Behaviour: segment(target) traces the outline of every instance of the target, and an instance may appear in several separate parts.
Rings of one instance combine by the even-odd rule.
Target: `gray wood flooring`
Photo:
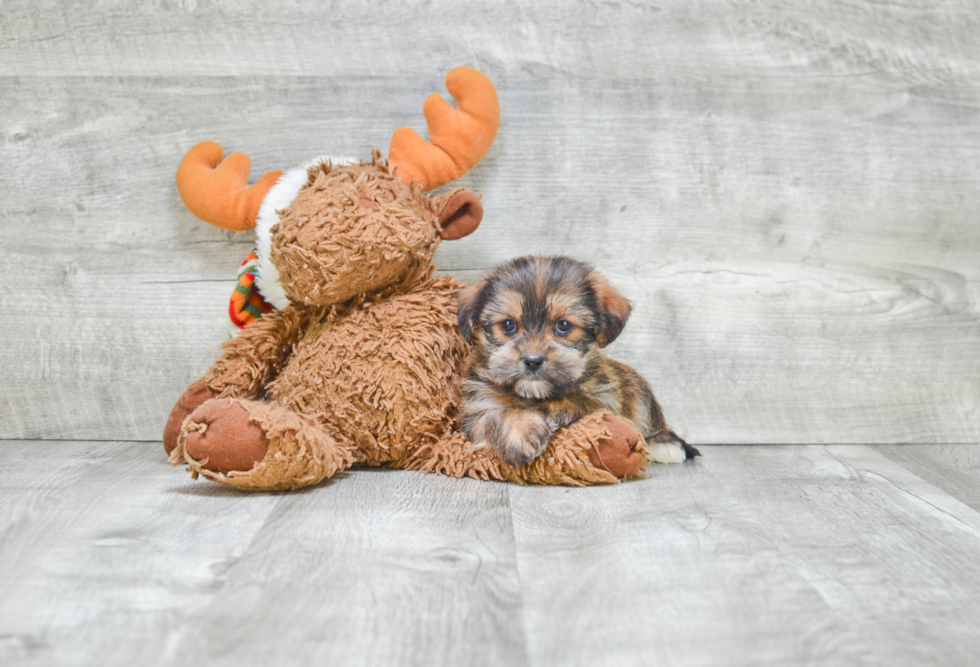
[[[5,442],[0,495],[0,665],[342,664],[347,665],[972,665],[980,648],[980,504],[975,490],[980,479],[977,446],[709,446],[695,464],[655,467],[647,479],[608,488],[533,488],[362,468],[304,492],[248,495],[179,474],[166,465],[158,442]]]
[[[771,2],[732,0],[482,2],[463,0],[400,3],[228,0],[75,3],[6,0],[0,5],[0,665],[362,664],[367,665],[974,665],[980,650],[980,7],[975,0]],[[479,67],[497,83],[502,113],[500,134],[485,161],[460,183],[482,194],[487,216],[476,235],[439,247],[438,266],[469,281],[497,262],[525,253],[568,254],[593,262],[634,301],[634,317],[610,352],[649,377],[673,427],[706,453],[693,465],[654,468],[649,478],[614,488],[527,488],[383,470],[356,470],[302,493],[245,495],[191,478],[165,464],[158,438],[175,397],[208,366],[226,332],[225,312],[235,273],[254,240],[207,227],[186,211],[174,188],[174,170],[187,148],[206,138],[253,156],[253,176],[322,154],[366,156],[402,124],[423,130],[422,99],[458,64]]]

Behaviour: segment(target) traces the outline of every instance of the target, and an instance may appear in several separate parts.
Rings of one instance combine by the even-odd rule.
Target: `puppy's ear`
[[[595,332],[597,343],[603,349],[619,336],[626,324],[631,312],[631,303],[614,288],[608,282],[601,274],[594,270],[589,273],[587,280],[596,298],[599,321]]]
[[[488,282],[482,277],[473,284],[461,290],[458,296],[457,307],[459,330],[467,342],[473,342],[473,327],[482,311],[481,295]]]

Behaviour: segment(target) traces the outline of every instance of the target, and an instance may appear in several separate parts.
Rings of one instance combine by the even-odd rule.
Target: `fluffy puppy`
[[[667,427],[662,412],[647,382],[634,369],[604,356],[599,350],[614,341],[623,330],[631,311],[630,303],[590,266],[566,257],[522,257],[495,268],[460,293],[458,307],[459,328],[464,337],[475,344],[466,367],[461,406],[462,428],[473,442],[494,446],[508,464],[518,466],[540,456],[554,431],[600,408],[630,420],[645,438],[655,462],[680,462],[700,454]]]

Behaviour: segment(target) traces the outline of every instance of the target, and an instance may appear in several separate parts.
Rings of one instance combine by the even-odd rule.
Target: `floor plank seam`
[[[521,626],[523,633],[523,649],[525,657],[525,665],[532,665],[529,648],[529,643],[531,635],[527,617],[524,590],[521,574],[521,560],[513,508],[512,487],[507,487],[507,499],[510,516],[510,523],[514,548],[515,563],[514,568],[517,581],[517,586],[520,602],[520,612]]]

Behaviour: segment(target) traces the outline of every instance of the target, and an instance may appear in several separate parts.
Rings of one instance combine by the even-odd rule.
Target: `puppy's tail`
[[[701,456],[700,451],[695,447],[689,444],[682,438],[673,431],[668,429],[663,429],[646,438],[648,443],[660,443],[671,444],[679,446],[683,449],[685,456],[685,460],[689,460]]]
[[[672,430],[668,430],[669,436],[681,445],[685,451],[686,459],[689,460],[702,455],[696,447],[689,444]]]

